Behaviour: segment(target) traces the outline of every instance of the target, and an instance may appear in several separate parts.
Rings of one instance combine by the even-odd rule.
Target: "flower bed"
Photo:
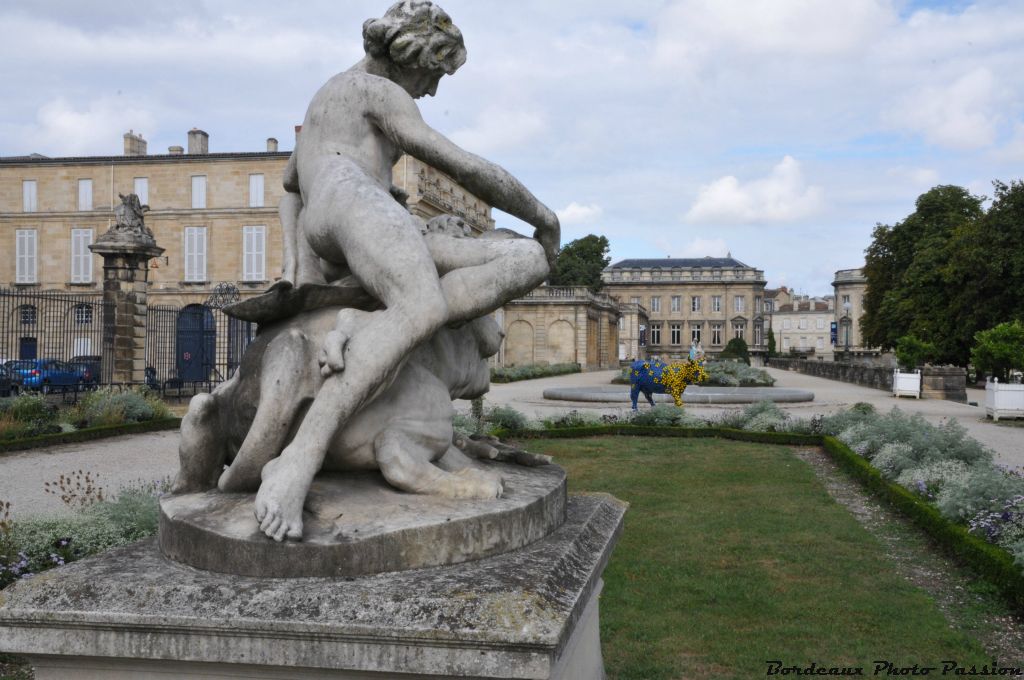
[[[561,363],[551,365],[539,364],[491,369],[491,383],[508,383],[523,380],[555,376],[582,372],[578,363]]]

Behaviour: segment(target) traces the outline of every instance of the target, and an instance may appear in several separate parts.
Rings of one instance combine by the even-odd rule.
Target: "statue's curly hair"
[[[429,0],[403,0],[391,6],[381,19],[367,19],[363,26],[364,49],[371,57],[386,57],[400,67],[413,67],[452,74],[466,61],[466,52],[461,31],[454,25],[446,12]]]

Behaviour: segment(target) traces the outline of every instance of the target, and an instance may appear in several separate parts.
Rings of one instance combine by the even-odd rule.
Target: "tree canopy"
[[[602,288],[601,272],[610,262],[609,252],[610,244],[606,237],[591,234],[563,245],[559,253],[556,268],[549,281],[550,285],[565,286],[586,286],[595,293]]]
[[[996,181],[992,206],[986,211],[982,206],[985,199],[957,186],[938,186],[918,197],[914,212],[896,225],[878,225],[866,253],[865,274],[867,281],[862,328],[866,344],[893,349],[902,337],[912,336],[934,347],[934,361],[966,365],[977,333],[1007,320],[1024,318],[1024,301],[1019,292],[1024,289],[1024,183],[1016,180],[1009,185]]]

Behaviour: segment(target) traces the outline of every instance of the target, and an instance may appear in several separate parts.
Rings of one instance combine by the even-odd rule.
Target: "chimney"
[[[188,132],[188,154],[209,154],[209,135],[205,132],[196,128],[194,128]]]
[[[278,152],[278,139],[271,137],[266,140],[266,148],[267,152]]]
[[[183,155],[184,151],[183,147],[177,145],[168,147],[168,153],[171,155]]]
[[[147,143],[143,138],[141,133],[136,134],[131,130],[124,134],[124,156],[143,156],[147,155]]]
[[[295,125],[294,127],[296,140],[297,140],[302,129],[302,125]]]

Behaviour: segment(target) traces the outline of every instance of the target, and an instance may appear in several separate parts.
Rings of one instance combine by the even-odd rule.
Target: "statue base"
[[[165,558],[152,539],[80,561],[14,584],[0,595],[0,651],[28,656],[38,679],[115,680],[158,678],[419,678],[531,678],[589,680],[603,677],[597,622],[601,576],[621,528],[626,505],[606,495],[569,497],[565,522],[547,537],[512,552],[448,567],[411,570],[363,577],[278,579],[229,575],[196,569]]]

